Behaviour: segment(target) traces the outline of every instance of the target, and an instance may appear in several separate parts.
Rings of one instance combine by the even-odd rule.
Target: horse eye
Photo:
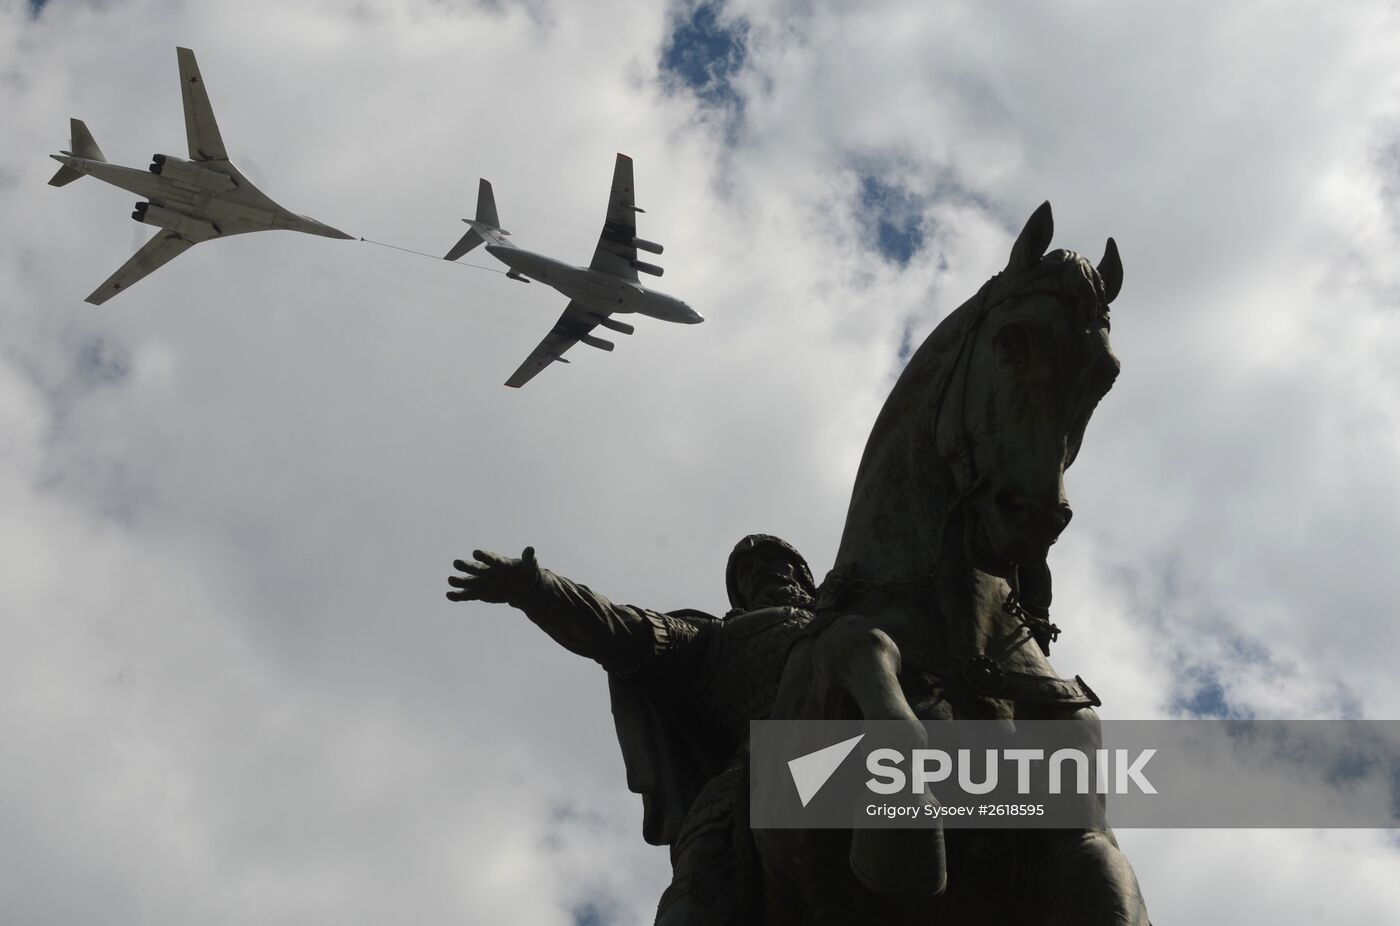
[[[1004,362],[1012,364],[1023,364],[1028,358],[1030,349],[1029,338],[1024,328],[1019,325],[1009,325],[999,331],[994,342],[995,347],[998,358]]]

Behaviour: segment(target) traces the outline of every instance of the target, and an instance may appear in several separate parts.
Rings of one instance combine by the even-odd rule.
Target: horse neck
[[[858,571],[864,580],[884,582],[926,573],[935,567],[934,558],[949,555],[942,537],[946,526],[949,537],[955,524],[945,523],[952,516],[957,494],[951,470],[939,458],[935,430],[953,380],[970,323],[983,295],[980,291],[945,318],[911,356],[887,398],[870,433],[855,480],[842,539],[835,565],[838,570]]]
[[[949,553],[943,536],[955,525],[948,524],[956,498],[951,471],[935,457],[932,427],[926,427],[926,433],[919,433],[919,416],[892,413],[893,394],[876,426],[857,473],[835,568],[856,571],[861,579],[879,584],[898,581],[933,571],[937,559]]]
[[[976,570],[968,560],[963,543],[963,515],[958,506],[959,493],[949,465],[937,457],[932,420],[939,377],[915,377],[898,383],[877,420],[856,477],[841,544],[835,562],[835,573],[866,583],[842,605],[851,612],[889,620],[931,636],[936,644],[955,655],[968,656],[983,651],[1000,612],[998,595],[1006,594],[1001,580]]]

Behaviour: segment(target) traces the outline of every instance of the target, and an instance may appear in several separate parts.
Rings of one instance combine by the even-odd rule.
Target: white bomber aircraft
[[[146,198],[136,204],[132,219],[162,229],[85,300],[97,306],[130,286],[197,243],[214,238],[262,230],[285,229],[332,238],[349,239],[353,236],[304,216],[291,213],[262,193],[229,162],[193,52],[186,48],[177,48],[190,161],[158,153],[147,170],[108,164],[83,121],[71,119],[71,150],[51,156],[63,165],[48,183],[60,187],[87,174]]]
[[[658,276],[663,272],[661,267],[638,260],[638,250],[662,254],[662,245],[636,237],[635,213],[645,211],[635,206],[632,158],[618,153],[606,219],[590,266],[576,267],[518,247],[506,239],[509,233],[500,227],[491,183],[481,178],[475,219],[462,219],[471,227],[444,257],[454,261],[484,242],[487,251],[510,268],[507,277],[522,282],[537,279],[571,299],[552,329],[505,384],[519,388],[554,361],[569,362],[562,355],[577,342],[610,352],[615,344],[590,334],[597,325],[630,336],[635,327],[611,317],[616,313],[636,313],[671,322],[694,325],[705,319],[679,299],[643,287],[638,281],[638,271]]]

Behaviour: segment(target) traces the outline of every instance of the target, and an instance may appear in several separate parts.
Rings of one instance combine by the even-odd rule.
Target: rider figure
[[[678,926],[727,921],[737,901],[734,810],[737,793],[748,786],[743,771],[749,720],[764,717],[773,703],[788,647],[810,620],[816,589],[807,563],[793,547],[775,536],[755,534],[741,540],[729,557],[725,577],[731,608],[723,620],[694,609],[664,613],[613,603],[584,586],[539,567],[529,546],[519,559],[474,550],[475,562],[456,561],[453,566],[465,575],[449,577],[450,600],[476,600],[512,604],[567,650],[597,660],[608,672],[613,712],[630,788],[644,797],[644,837],[654,845],[670,844],[674,879],[661,898],[657,926]]]

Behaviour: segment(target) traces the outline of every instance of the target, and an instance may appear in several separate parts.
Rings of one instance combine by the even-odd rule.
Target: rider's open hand
[[[480,550],[473,551],[474,561],[455,560],[453,567],[466,575],[449,577],[447,582],[457,590],[447,592],[447,598],[454,601],[478,600],[496,603],[508,603],[521,599],[532,591],[539,579],[540,573],[533,547],[526,547],[519,559]]]

